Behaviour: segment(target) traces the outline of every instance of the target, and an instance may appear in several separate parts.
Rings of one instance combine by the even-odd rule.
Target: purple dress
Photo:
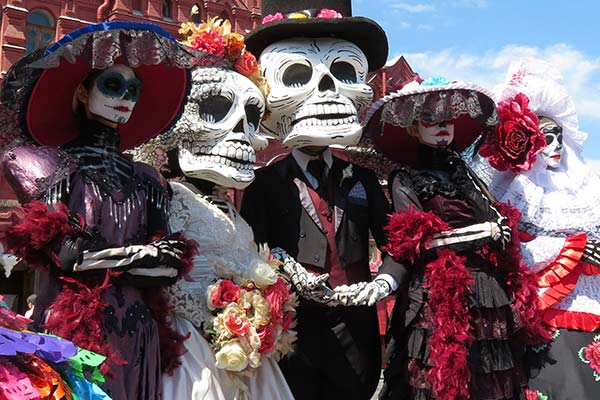
[[[149,243],[158,232],[167,233],[167,209],[168,195],[166,183],[155,169],[145,164],[132,162],[123,157],[118,148],[118,132],[99,124],[88,123],[86,135],[61,150],[47,147],[20,147],[9,151],[3,156],[4,177],[9,180],[23,204],[37,199],[52,205],[62,201],[73,212],[82,215],[93,238],[78,244],[78,253],[88,249],[99,249]],[[130,279],[124,273],[111,279],[108,287],[99,289],[103,305],[100,337],[109,344],[118,363],[112,363],[103,389],[114,399],[159,399],[161,392],[161,374],[159,336],[159,328],[146,301],[148,289],[164,283],[150,280]],[[68,271],[51,265],[44,277],[47,281],[38,297],[47,316],[59,322],[62,316],[55,306],[57,301],[69,301],[63,297],[67,287],[72,293],[83,294],[82,286],[62,281],[61,276],[73,277],[91,290],[100,288],[107,271],[77,272]],[[55,332],[86,348],[85,326],[81,326],[81,331],[69,332]],[[82,317],[90,310],[75,309],[73,313]],[[86,307],[85,303],[74,301],[73,307]],[[64,318],[74,317],[65,314]]]

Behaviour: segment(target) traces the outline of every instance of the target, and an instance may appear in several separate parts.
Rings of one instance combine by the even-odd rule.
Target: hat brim
[[[59,67],[45,70],[41,73],[32,90],[26,105],[26,127],[32,138],[41,145],[58,147],[65,144],[76,138],[80,133],[79,123],[72,107],[74,94],[78,86],[93,70],[87,63],[82,62],[70,63],[63,59]],[[142,83],[141,96],[134,109],[129,121],[119,127],[121,150],[132,148],[167,130],[179,114],[186,95],[189,78],[189,70],[163,65],[142,65],[133,69]]]
[[[382,114],[385,105],[399,99],[424,93],[452,90],[471,90],[477,92],[482,110],[481,114],[476,117],[472,117],[468,114],[464,114],[453,120],[454,130],[453,149],[461,153],[475,142],[480,135],[485,133],[489,127],[489,118],[494,115],[495,105],[492,94],[486,89],[479,86],[466,83],[459,83],[446,87],[427,86],[402,92],[402,90],[388,95],[376,102],[368,112],[364,132],[374,144],[377,150],[393,161],[406,165],[414,165],[417,161],[419,141],[413,136],[408,133],[407,128],[382,121]]]
[[[333,37],[350,41],[360,48],[366,55],[369,65],[369,71],[376,71],[385,65],[388,55],[388,43],[386,34],[378,24],[370,19],[362,17],[345,17],[343,18],[331,18],[287,19],[276,21],[261,25],[246,35],[245,42],[248,49],[258,57],[266,47],[273,43],[283,40],[298,37],[307,37],[311,38],[324,37]]]

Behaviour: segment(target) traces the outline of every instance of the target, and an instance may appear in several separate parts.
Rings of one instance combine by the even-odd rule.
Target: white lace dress
[[[228,215],[211,202],[207,197],[192,190],[187,186],[180,183],[172,182],[171,186],[173,194],[169,224],[172,232],[182,232],[186,238],[196,240],[199,246],[199,255],[194,258],[194,265],[191,274],[193,282],[181,281],[172,288],[171,295],[175,308],[173,319],[177,330],[184,335],[191,333],[185,344],[187,351],[181,358],[182,365],[171,376],[163,375],[163,399],[226,400],[240,400],[248,397],[242,388],[246,385],[251,399],[293,399],[291,392],[276,362],[270,359],[263,361],[255,376],[239,378],[230,373],[215,366],[214,352],[199,330],[201,323],[210,316],[206,301],[206,289],[217,277],[230,278],[240,274],[258,258],[257,250],[253,240],[253,231],[228,202]]]

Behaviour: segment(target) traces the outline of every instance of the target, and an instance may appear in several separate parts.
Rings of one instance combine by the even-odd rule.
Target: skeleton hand
[[[495,222],[491,222],[491,236],[494,241],[500,245],[503,250],[510,244],[512,237],[512,233],[511,228],[507,225],[507,221],[508,221],[506,217],[501,217]]]
[[[426,243],[426,248],[431,249],[441,247],[460,247],[466,245],[472,246],[481,243],[489,242],[490,239],[495,242],[500,244],[503,249],[510,243],[512,235],[510,227],[506,223],[506,218],[502,217],[495,221],[491,221],[475,224],[445,232],[434,235],[431,240]]]
[[[136,245],[114,248],[109,248],[97,251],[89,250],[84,251],[82,255],[81,260],[76,263],[73,269],[76,271],[84,271],[96,269],[114,269],[119,268],[133,274],[148,276],[172,276],[174,270],[176,276],[176,271],[184,266],[184,264],[181,258],[186,249],[186,244],[182,241],[176,238],[179,234],[173,234],[161,239],[146,245]],[[148,271],[148,268],[156,268],[156,271]]]
[[[600,268],[600,241],[591,239],[593,240],[588,240],[584,249],[584,253],[581,260],[592,265]]]
[[[283,271],[295,289],[301,296],[311,300],[327,304],[327,300],[334,292],[325,284],[329,278],[329,274],[314,275],[307,271],[301,264],[297,262],[284,251],[280,248],[275,248],[270,252],[274,258],[283,262]]]
[[[361,282],[350,285],[342,285],[333,289],[334,294],[327,299],[327,304],[331,306],[335,305],[348,306],[361,306],[366,305],[370,307],[390,294],[392,290],[390,284],[384,279],[376,278],[371,282]]]

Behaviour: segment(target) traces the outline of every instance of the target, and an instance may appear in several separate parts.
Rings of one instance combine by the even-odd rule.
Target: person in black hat
[[[373,172],[332,156],[329,146],[357,144],[362,130],[358,117],[372,100],[373,90],[365,84],[367,73],[383,66],[388,55],[387,39],[381,27],[368,18],[352,17],[350,1],[280,1],[263,1],[263,24],[246,36],[247,48],[259,56],[270,90],[266,100],[267,111],[261,127],[279,137],[283,145],[293,148],[292,154],[281,161],[257,171],[255,182],[245,190],[241,213],[251,226],[257,243],[266,242],[271,248],[280,247],[307,269],[316,275],[328,273],[330,287],[371,280],[369,268],[369,232],[381,248],[385,243],[384,227],[390,206]],[[373,303],[390,293],[404,270],[385,255],[381,273],[375,280],[364,285],[361,296],[369,298],[370,306],[330,308],[317,302],[323,300],[324,292],[296,286],[303,296],[298,311],[298,339],[294,351],[279,363],[296,399],[370,399],[379,380],[381,359],[377,315]]]

